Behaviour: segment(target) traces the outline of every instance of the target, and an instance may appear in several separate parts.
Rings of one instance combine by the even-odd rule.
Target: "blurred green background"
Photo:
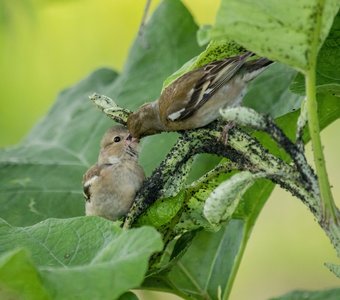
[[[0,148],[16,144],[47,111],[60,91],[78,81],[97,68],[105,66],[121,70],[131,44],[137,33],[145,4],[145,0],[0,0]],[[323,266],[323,262],[338,262],[331,245],[305,207],[299,201],[280,189],[276,189],[260,216],[250,240],[231,295],[231,300],[256,299],[266,299],[296,289],[310,289],[315,290],[329,287],[340,286],[340,282]],[[335,199],[339,200],[340,160],[337,152],[340,142],[337,136],[340,129],[340,123],[338,120],[323,132],[322,137]],[[219,0],[185,0],[184,2],[190,10],[199,24],[213,23]],[[144,299],[165,299],[164,295],[144,293]],[[151,10],[160,2],[153,0]],[[310,160],[312,153],[308,147]]]

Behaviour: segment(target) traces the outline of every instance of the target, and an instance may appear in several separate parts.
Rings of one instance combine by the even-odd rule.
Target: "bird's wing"
[[[248,52],[243,55],[236,56],[221,60],[210,63],[203,67],[202,68],[203,71],[199,79],[195,81],[195,85],[192,86],[191,89],[187,90],[187,100],[180,102],[183,106],[175,105],[175,107],[171,107],[171,112],[169,112],[168,117],[171,121],[178,121],[186,119],[201,107],[224,85],[230,80],[231,80],[238,71],[244,64],[248,58],[254,54],[250,52]],[[174,104],[178,104],[177,100]]]
[[[176,80],[169,86],[165,89],[161,95],[159,102],[160,108],[159,106],[160,111],[165,111],[165,115],[168,120],[175,121],[180,118],[182,113],[186,110],[190,100],[190,94],[193,90],[196,83],[204,74],[203,67],[189,72],[185,74]]]
[[[90,201],[91,194],[90,192],[90,188],[94,181],[98,180],[98,179],[100,175],[101,168],[97,165],[99,164],[95,164],[84,174],[83,179],[83,194],[86,201]]]

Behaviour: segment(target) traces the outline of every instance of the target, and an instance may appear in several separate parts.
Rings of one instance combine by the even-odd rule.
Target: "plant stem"
[[[315,63],[313,63],[305,74],[306,78],[306,87],[308,123],[312,146],[316,170],[320,192],[321,199],[323,207],[322,208],[322,221],[328,222],[332,220],[333,222],[337,223],[337,211],[331,191],[328,177],[325,162],[321,141],[320,134],[320,130],[318,116],[317,112],[316,89],[316,84]]]

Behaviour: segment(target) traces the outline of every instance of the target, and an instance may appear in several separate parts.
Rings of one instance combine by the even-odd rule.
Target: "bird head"
[[[113,163],[119,159],[125,158],[129,159],[133,158],[137,159],[138,155],[138,151],[139,141],[137,138],[132,138],[127,128],[121,125],[117,125],[108,129],[104,135],[101,142],[101,148],[99,156],[99,162],[106,163]]]
[[[154,102],[145,104],[139,108],[136,112],[132,113],[128,118],[127,123],[128,128],[132,136],[136,138],[140,138],[158,133],[162,130],[160,127],[159,114],[157,108],[158,103]]]

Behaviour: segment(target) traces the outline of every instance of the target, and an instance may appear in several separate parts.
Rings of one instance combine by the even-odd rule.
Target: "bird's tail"
[[[248,61],[244,64],[243,68],[242,68],[244,72],[244,77],[243,77],[246,81],[250,81],[253,79],[263,71],[271,64],[274,62],[264,57],[261,57],[261,58]]]

